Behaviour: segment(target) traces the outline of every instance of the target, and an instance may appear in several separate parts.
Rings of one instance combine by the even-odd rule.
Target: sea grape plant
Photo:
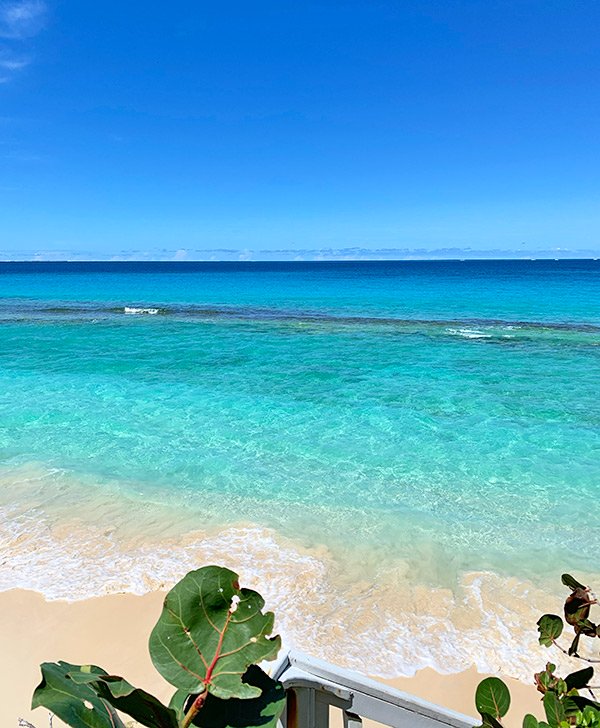
[[[264,600],[257,592],[239,586],[237,573],[218,566],[207,566],[187,574],[166,596],[160,617],[150,636],[149,648],[152,661],[157,670],[176,690],[168,706],[144,690],[134,687],[124,679],[93,665],[75,665],[65,662],[41,664],[42,680],[33,695],[32,708],[44,706],[72,728],[125,728],[119,714],[125,714],[147,728],[188,728],[193,725],[205,728],[274,728],[285,704],[285,692],[282,684],[270,678],[256,663],[276,658],[281,642],[279,636],[271,636],[275,616],[270,612],[263,612]]]
[[[525,715],[522,728],[600,728],[600,704],[596,699],[592,683],[594,669],[590,663],[600,663],[600,659],[579,654],[581,636],[593,639],[600,636],[600,626],[590,620],[591,607],[597,604],[597,600],[589,589],[568,574],[562,574],[562,583],[571,590],[564,604],[564,619],[573,631],[574,637],[568,649],[557,642],[564,630],[564,620],[558,615],[544,613],[537,623],[540,645],[557,648],[566,655],[588,663],[586,667],[570,674],[564,678],[555,675],[556,665],[548,663],[545,669],[534,676],[536,686],[541,695],[546,721],[539,721],[531,714]],[[510,708],[510,691],[500,678],[492,677],[484,679],[478,686],[475,698],[476,707],[482,718],[482,728],[502,728],[501,721]]]

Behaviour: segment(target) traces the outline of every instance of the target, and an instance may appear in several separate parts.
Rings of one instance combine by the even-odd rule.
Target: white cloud
[[[42,0],[0,0],[0,40],[4,41],[0,47],[0,84],[9,82],[13,76],[30,64],[30,59],[24,57],[21,51],[24,42],[41,31],[45,23],[47,11],[46,3]]]
[[[3,69],[5,71],[17,71],[22,69],[29,65],[29,60],[21,59],[22,60],[12,59],[0,59],[0,69]]]
[[[0,3],[0,38],[15,40],[20,40],[34,36],[43,29],[47,8],[46,3],[41,0],[12,0]]]

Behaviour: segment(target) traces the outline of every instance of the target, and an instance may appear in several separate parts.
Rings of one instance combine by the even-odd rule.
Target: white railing
[[[358,673],[350,671],[311,657],[292,651],[279,660],[271,673],[273,678],[281,680],[287,691],[287,706],[281,720],[283,728],[328,728],[331,706],[342,711],[344,728],[361,728],[363,718],[395,728],[439,728],[446,726],[453,728],[472,728],[478,723],[475,719],[444,708],[362,676]]]

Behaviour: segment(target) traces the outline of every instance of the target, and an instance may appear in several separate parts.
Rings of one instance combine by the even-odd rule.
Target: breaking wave
[[[140,308],[125,306],[124,309],[124,313],[128,315],[156,315],[160,313],[160,308]]]

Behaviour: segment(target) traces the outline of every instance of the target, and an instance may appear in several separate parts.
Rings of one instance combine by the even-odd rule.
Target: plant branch
[[[206,687],[203,693],[197,696],[189,710],[185,716],[182,724],[182,728],[187,728],[191,725],[193,720],[204,704],[205,701],[208,694],[208,687]]]
[[[221,651],[225,634],[233,612],[229,611],[222,629],[219,632],[219,638],[215,654],[210,664],[207,668],[206,675],[203,681],[206,689],[197,697],[186,715],[182,724],[182,728],[189,728],[195,716],[202,707],[208,694],[208,687],[212,679],[214,670],[218,661],[221,656]]]
[[[600,659],[596,659],[585,657],[575,653],[571,654],[554,640],[553,641],[554,646],[558,648],[562,653],[569,657],[573,657],[584,661],[589,663],[596,664],[600,664]]]
[[[552,641],[554,646],[558,648],[562,653],[570,657],[571,657],[566,649],[565,649],[553,639]]]

